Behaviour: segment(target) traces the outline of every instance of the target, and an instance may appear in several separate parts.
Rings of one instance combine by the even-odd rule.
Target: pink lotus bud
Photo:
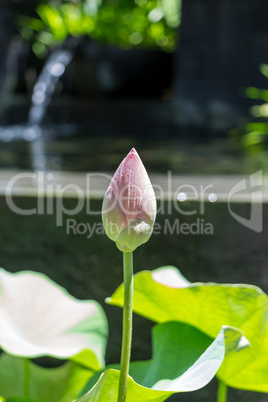
[[[108,188],[104,197],[102,209],[102,217],[104,228],[108,237],[115,242],[120,251],[132,252],[139,246],[148,241],[151,235],[156,215],[156,200],[153,188],[144,166],[136,150],[133,148],[121,163],[115,173]]]

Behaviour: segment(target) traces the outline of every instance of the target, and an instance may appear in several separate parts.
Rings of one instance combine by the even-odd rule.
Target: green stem
[[[133,288],[133,252],[123,252],[124,278],[124,297],[123,320],[123,327],[122,344],[121,355],[120,372],[120,376],[118,398],[118,402],[125,402],[126,398],[127,386],[128,375],[130,358],[131,349],[132,331],[132,310]]]
[[[30,359],[26,358],[24,360],[24,397],[29,397],[29,393],[30,379]]]
[[[227,385],[221,381],[219,379],[218,388],[217,402],[227,402]]]

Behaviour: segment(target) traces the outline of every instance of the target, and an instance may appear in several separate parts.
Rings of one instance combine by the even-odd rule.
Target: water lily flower
[[[148,241],[151,235],[156,215],[156,200],[153,188],[145,168],[136,150],[133,148],[120,164],[113,177],[104,197],[102,209],[102,215],[103,225],[107,235],[111,239],[115,242],[120,251],[127,252],[132,252],[139,246]]]

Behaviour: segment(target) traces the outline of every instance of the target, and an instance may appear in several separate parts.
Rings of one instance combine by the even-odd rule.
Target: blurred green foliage
[[[262,150],[267,147],[268,141],[268,90],[264,89],[260,89],[255,87],[249,87],[245,89],[245,93],[248,98],[260,101],[261,103],[255,105],[250,108],[250,112],[252,119],[246,123],[240,126],[235,128],[230,131],[231,136],[234,140],[238,138],[244,148],[246,148],[249,150]],[[260,69],[261,73],[268,79],[268,64],[261,64]]]
[[[79,37],[86,35],[103,42],[117,45],[123,48],[137,47],[150,48],[159,48],[165,51],[173,51],[178,40],[177,31],[180,21],[181,0],[46,0],[40,2],[36,8],[36,16],[20,16],[18,22],[21,34],[23,38],[32,42],[32,48],[35,54],[40,57],[45,56],[49,49],[62,43],[69,36]]]

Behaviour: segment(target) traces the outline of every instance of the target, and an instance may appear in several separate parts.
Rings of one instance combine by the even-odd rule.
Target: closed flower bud
[[[120,251],[130,252],[135,250],[139,246],[148,241],[151,235],[156,215],[156,200],[153,188],[144,166],[136,150],[133,148],[121,163],[115,173],[108,188],[104,197],[102,209],[102,217],[104,228],[108,237],[115,242]]]

